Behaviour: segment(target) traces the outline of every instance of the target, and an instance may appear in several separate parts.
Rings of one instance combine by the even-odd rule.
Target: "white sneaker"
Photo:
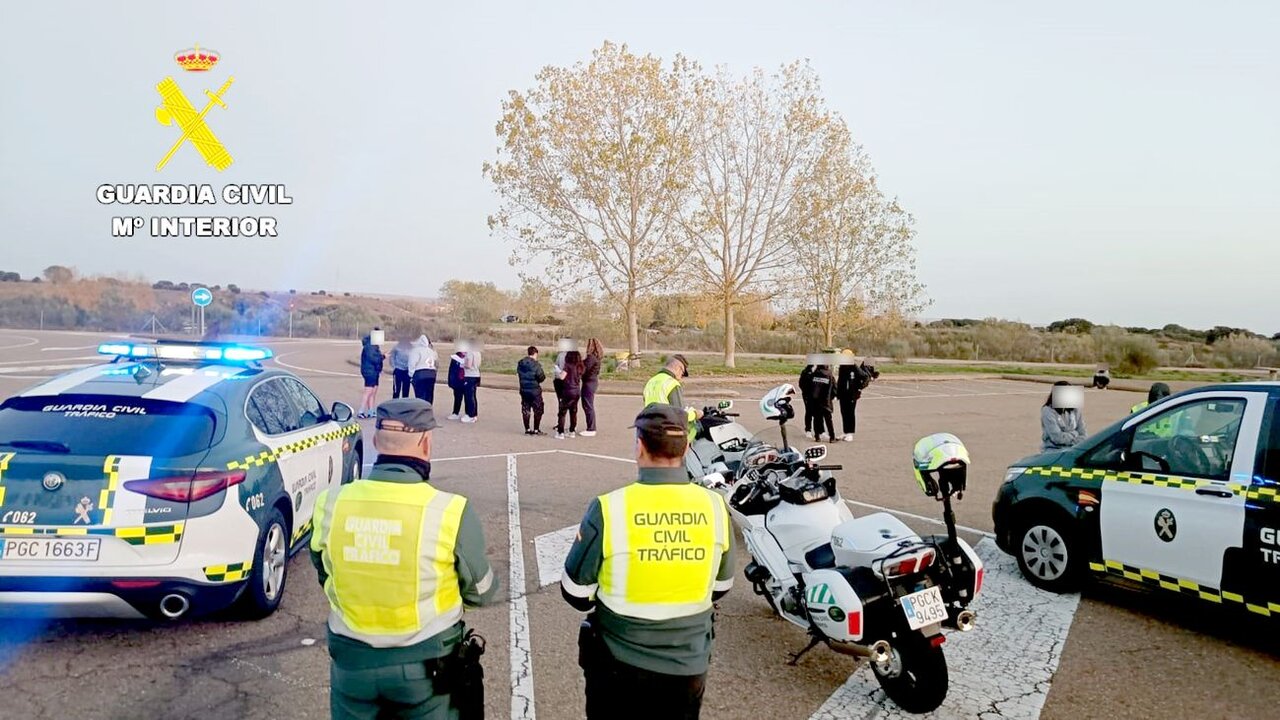
[[[841,438],[845,442],[852,442],[854,438],[855,437],[851,434],[846,434]]]
[[[805,431],[804,435],[805,435],[806,438],[811,440],[815,439],[815,434],[811,431]]]
[[[575,431],[571,431],[567,434],[569,438],[576,438],[579,434]]]
[[[468,424],[476,422],[476,418],[464,415],[459,419],[463,423],[468,423]]]
[[[592,437],[596,436],[597,432],[593,430],[582,431],[581,436],[584,437]]]
[[[555,440],[562,440],[566,439],[564,434],[560,432],[556,432],[554,436]]]
[[[447,419],[450,420],[454,421],[459,420],[460,416],[457,413],[448,415]]]

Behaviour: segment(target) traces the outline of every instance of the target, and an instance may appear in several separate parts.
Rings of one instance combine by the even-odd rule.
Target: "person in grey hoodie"
[[[1064,402],[1059,394],[1052,391],[1042,407],[1041,413],[1042,435],[1042,451],[1047,452],[1074,447],[1087,437],[1084,419],[1079,407],[1071,407],[1072,403]],[[1057,381],[1054,385],[1054,390],[1069,385],[1068,381]]]
[[[434,395],[437,376],[437,368],[438,354],[428,337],[424,333],[413,343],[409,358],[408,367],[412,380],[414,393],[416,397],[434,405]]]
[[[393,372],[393,399],[410,396],[410,389],[409,357],[412,346],[408,340],[401,338],[390,352],[389,357]]]

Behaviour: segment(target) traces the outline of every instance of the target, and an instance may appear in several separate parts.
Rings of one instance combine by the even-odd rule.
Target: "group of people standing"
[[[849,362],[840,362],[836,371],[831,364],[810,364],[800,373],[799,386],[805,409],[805,436],[810,439],[821,440],[824,428],[830,441],[836,441],[833,413],[837,400],[841,412],[842,435],[840,440],[851,443],[856,432],[856,407],[863,391],[879,373],[871,366],[865,363],[853,364],[853,350],[845,350],[838,353]]]
[[[587,340],[585,354],[575,349],[560,351],[552,368],[553,387],[557,400],[557,420],[554,437],[560,440],[577,436],[579,403],[583,411],[586,428],[580,434],[585,437],[595,436],[597,431],[596,423],[595,400],[603,358],[603,347],[597,338]],[[516,368],[520,387],[522,419],[526,435],[543,435],[541,423],[545,410],[542,386],[547,376],[539,358],[539,349],[529,345],[526,357],[519,361]]]
[[[393,378],[393,399],[412,396],[435,405],[435,389],[438,379],[439,354],[427,334],[422,334],[414,341],[402,337],[389,353]],[[451,355],[448,369],[447,384],[453,395],[452,413],[447,418],[473,424],[478,418],[478,388],[481,383],[482,353],[475,349],[465,349]],[[385,357],[372,335],[363,337],[360,365],[364,389],[357,417],[373,418],[379,381],[384,369]]]

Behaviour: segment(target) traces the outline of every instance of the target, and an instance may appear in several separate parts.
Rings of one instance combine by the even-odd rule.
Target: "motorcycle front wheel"
[[[894,641],[892,645],[893,655],[887,663],[870,662],[877,680],[890,700],[907,712],[919,714],[929,712],[939,707],[947,695],[949,682],[947,665],[942,648],[932,646],[929,641],[918,633],[912,633]]]

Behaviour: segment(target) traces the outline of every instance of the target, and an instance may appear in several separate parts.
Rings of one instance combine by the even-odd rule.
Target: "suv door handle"
[[[1234,496],[1232,492],[1225,490],[1216,489],[1207,487],[1202,487],[1195,490],[1196,494],[1225,498],[1230,498]]]

